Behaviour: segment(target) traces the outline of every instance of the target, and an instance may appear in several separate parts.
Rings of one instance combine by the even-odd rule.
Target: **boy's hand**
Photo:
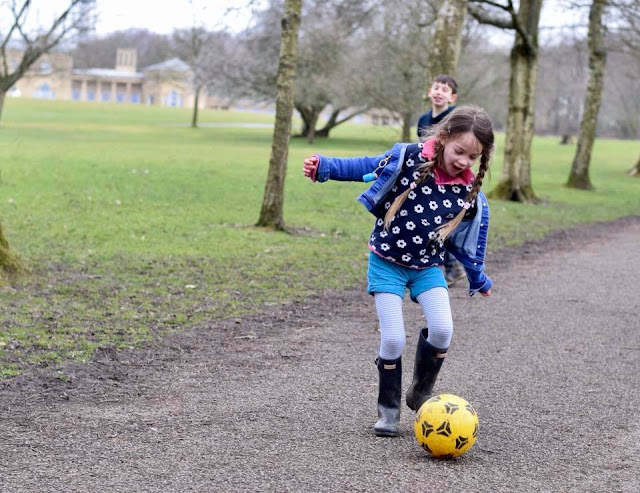
[[[304,160],[303,171],[304,176],[309,177],[313,183],[317,180],[317,176],[316,176],[319,163],[319,158],[315,153],[314,155]]]
[[[489,297],[491,294],[491,289],[490,289],[485,292],[480,292],[480,294],[484,297]]]

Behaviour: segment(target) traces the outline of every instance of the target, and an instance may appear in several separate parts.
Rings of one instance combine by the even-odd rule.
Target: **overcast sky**
[[[96,0],[96,7],[98,15],[96,33],[100,35],[136,27],[163,34],[170,33],[176,28],[191,27],[195,23],[213,30],[221,28],[229,24],[239,29],[245,26],[249,19],[250,10],[247,6],[251,0]],[[50,25],[52,20],[60,14],[68,4],[70,0],[33,0],[29,15],[29,27]],[[9,19],[0,20],[0,28],[5,26]]]
[[[176,28],[193,26],[195,22],[211,28],[222,27],[222,23],[226,21],[247,22],[247,0],[190,0],[97,0],[98,20],[96,28],[98,34],[103,34],[132,27],[143,27],[158,33],[170,33]]]
[[[136,27],[163,34],[170,33],[176,28],[191,27],[195,23],[212,30],[220,29],[226,26],[238,31],[247,25],[250,18],[249,0],[96,0],[98,16],[96,34],[102,35],[115,31]],[[556,27],[570,21],[586,23],[584,14],[580,20],[575,18],[575,12],[571,15],[562,14],[560,8],[567,0],[552,0],[545,3],[542,13],[540,24],[543,28],[542,35],[553,35],[553,31],[544,30],[544,27]],[[30,16],[31,21],[40,25],[49,25],[53,16],[60,13],[70,0],[33,0]],[[500,35],[496,28],[495,34],[510,41],[514,38],[512,33]],[[253,4],[261,4],[259,0],[253,0]],[[588,14],[588,8],[582,12]]]

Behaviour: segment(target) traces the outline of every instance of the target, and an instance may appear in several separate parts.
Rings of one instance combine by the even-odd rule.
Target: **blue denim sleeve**
[[[477,228],[467,225],[466,229],[461,229],[463,242],[455,241],[457,242],[448,241],[446,244],[447,249],[461,262],[465,269],[469,283],[469,295],[472,296],[477,292],[485,292],[492,288],[493,282],[484,272],[484,260],[488,235],[489,217],[489,209],[484,194],[480,193],[478,199],[478,205],[482,205],[482,209],[479,211],[480,215],[477,215],[472,219],[473,223],[477,223]]]
[[[481,269],[480,271],[471,269],[465,266],[465,270],[469,281],[469,296],[473,296],[476,292],[485,292],[492,288],[493,283],[490,277],[485,274]]]
[[[372,156],[345,158],[330,157],[319,155],[319,163],[317,175],[318,182],[323,182],[328,180],[347,181],[363,181],[363,176],[374,171],[380,162],[385,157],[385,153],[378,156]]]

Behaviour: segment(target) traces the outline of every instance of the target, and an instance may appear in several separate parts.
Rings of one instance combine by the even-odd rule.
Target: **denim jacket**
[[[386,165],[380,170],[378,175],[369,188],[357,198],[370,212],[377,206],[392,188],[401,172],[408,146],[420,146],[421,144],[396,143],[391,150],[377,156],[345,158],[337,158],[318,155],[319,163],[317,173],[317,181],[322,182],[329,180],[346,181],[363,181],[364,176],[374,171],[384,159],[390,156]],[[469,281],[469,295],[473,296],[477,291],[486,292],[492,287],[492,281],[484,272],[484,262],[488,234],[489,218],[489,208],[485,195],[480,191],[476,199],[476,212],[473,217],[463,220],[445,242],[445,246],[464,267]]]

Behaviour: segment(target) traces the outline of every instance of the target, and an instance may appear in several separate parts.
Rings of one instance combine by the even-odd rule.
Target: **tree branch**
[[[20,19],[25,13],[30,4],[31,0],[26,0],[18,13],[15,8],[15,3],[11,8],[14,18],[13,24],[6,35],[2,43],[1,49],[3,57],[5,54],[6,47],[12,36],[13,33],[17,28],[20,32]],[[4,56],[5,61],[7,60]]]
[[[71,11],[78,3],[86,3],[86,0],[72,0],[66,10],[55,20],[47,33],[43,36],[39,37],[39,41],[44,42],[44,51],[48,50],[57,44],[62,38],[65,35],[72,29],[76,27],[80,23],[80,19],[76,22],[70,24],[62,29],[61,33],[51,42],[49,39],[58,28],[59,26],[63,24]]]
[[[528,49],[534,52],[535,48],[530,35],[525,29],[519,21],[517,13],[515,10],[512,0],[508,0],[507,6],[490,0],[469,0],[468,11],[477,21],[483,24],[488,24],[498,28],[515,30],[520,36]],[[490,14],[486,10],[479,6],[472,5],[472,3],[488,5],[501,9],[509,14],[510,19],[508,20],[503,17]]]
[[[0,77],[0,91],[6,91],[29,70],[39,57],[61,42],[64,36],[74,29],[79,29],[84,19],[81,15],[66,24],[70,13],[80,5],[90,6],[95,0],[70,0],[64,12],[57,17],[47,31],[31,39],[23,29],[28,9],[32,0],[25,0],[19,10],[16,5],[16,1],[12,2],[11,11],[15,19],[9,33],[19,32],[26,45],[19,64],[11,74],[7,62],[6,49],[10,40],[10,36],[3,39],[0,48],[2,53],[4,73]],[[85,13],[81,10],[80,14]]]
[[[467,9],[470,15],[476,19],[479,23],[484,24],[491,25],[498,28],[503,29],[515,29],[512,20],[507,19],[499,16],[493,15],[481,7],[473,5],[469,2]]]
[[[336,126],[345,122],[360,114],[364,113],[372,108],[370,107],[372,106],[367,106],[360,109],[354,111],[350,113],[341,119],[336,121],[335,122],[335,126]]]

